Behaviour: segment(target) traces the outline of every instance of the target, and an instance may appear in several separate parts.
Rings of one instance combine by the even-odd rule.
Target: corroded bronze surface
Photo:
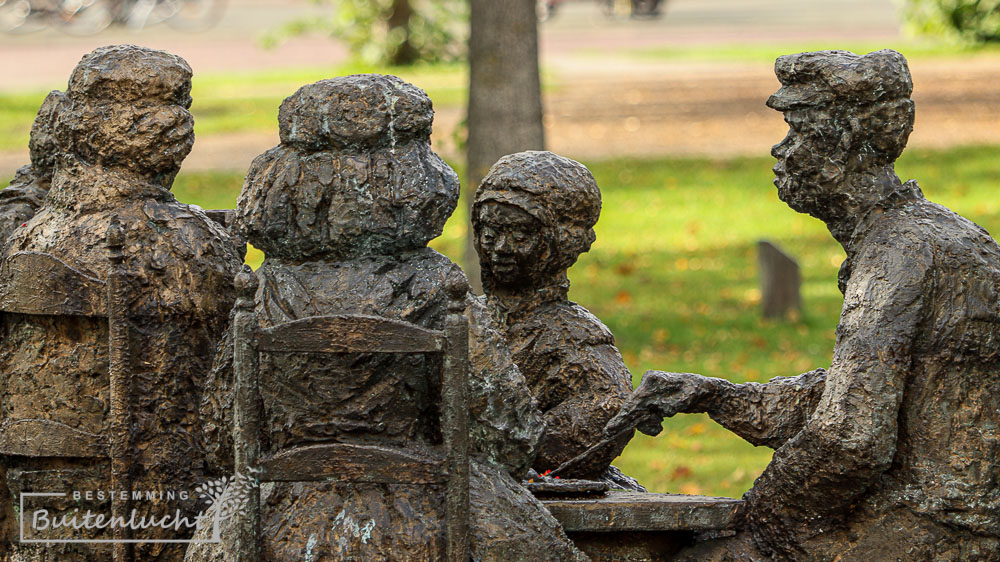
[[[595,240],[593,226],[597,221],[601,205],[599,188],[589,170],[577,162],[546,152],[524,152],[503,157],[493,166],[477,190],[473,219],[487,304],[508,341],[516,364],[524,375],[548,425],[534,467],[540,472],[554,469],[601,441],[603,425],[617,412],[631,391],[631,377],[608,329],[592,313],[567,299],[569,284],[566,271]],[[563,476],[598,477],[621,452],[631,435],[626,435]]]
[[[767,558],[809,560],[1000,560],[1000,442],[994,432],[1000,421],[1000,248],[985,230],[945,208],[925,199],[915,181],[901,182],[892,165],[904,147],[913,123],[910,76],[904,58],[888,49],[861,57],[837,50],[779,57],[775,69],[782,86],[767,105],[783,112],[791,130],[773,150],[778,195],[794,209],[821,218],[848,253],[839,278],[844,300],[831,367],[789,379],[742,385],[685,374],[650,372],[611,429],[637,423],[654,433],[662,416],[703,410],[751,442],[777,448],[772,461],[746,496],[748,530],[731,539],[702,544],[685,556],[690,560]]]
[[[23,228],[17,228],[7,242],[4,258],[23,251],[48,254],[96,280],[107,280],[111,269],[104,240],[110,224],[117,219],[122,227],[122,286],[115,301],[129,317],[128,340],[119,360],[128,363],[127,401],[116,406],[109,403],[109,330],[105,318],[1,315],[0,328],[4,343],[0,350],[0,413],[5,421],[42,418],[82,432],[104,436],[132,450],[126,469],[135,489],[147,491],[190,489],[203,477],[204,452],[197,410],[203,383],[234,299],[232,281],[241,261],[230,235],[197,208],[179,203],[168,190],[193,141],[192,118],[188,111],[191,72],[184,60],[164,52],[130,46],[100,48],[83,58],[72,74],[66,94],[51,93],[45,104],[54,103],[52,123],[54,173],[48,198]],[[24,489],[13,473],[34,470],[33,489],[108,489],[112,484],[108,470],[97,464],[67,479],[65,462],[6,457],[2,463],[7,471],[0,502],[4,541],[16,540],[16,519],[7,490]],[[84,559],[108,560],[109,548],[74,545],[30,547],[6,543],[1,558],[12,556],[19,560]],[[141,560],[178,560],[184,546],[141,545],[135,555]],[[32,162],[38,177],[44,177],[49,161],[36,155],[38,121],[32,139]],[[121,408],[130,415],[112,436],[113,413]],[[140,513],[164,507],[156,503],[138,507]],[[197,514],[194,498],[181,509]]]
[[[327,80],[303,87],[283,103],[279,116],[282,144],[258,157],[252,164],[238,206],[238,225],[267,257],[256,274],[259,284],[254,308],[264,328],[316,315],[366,314],[400,320],[441,331],[451,304],[450,288],[468,285],[459,267],[425,245],[439,233],[458,201],[456,174],[430,150],[431,104],[424,91],[391,76],[363,75]],[[412,449],[440,446],[442,437],[438,421],[440,359],[429,355],[265,353],[261,353],[262,455],[297,446],[336,443]],[[464,304],[469,322],[471,443],[473,455],[470,521],[474,558],[494,561],[544,552],[553,560],[581,559],[550,514],[510,476],[520,477],[531,463],[543,424],[525,383],[481,303],[471,298]],[[266,560],[300,559],[307,551],[313,560],[358,559],[437,559],[444,555],[444,485],[435,493],[419,486],[372,483],[346,484],[310,483],[270,483],[262,488],[261,536]],[[218,442],[212,463],[222,472],[231,470],[232,341],[229,337],[216,362],[202,409],[211,441]],[[225,548],[194,547],[188,554],[188,561],[224,559]]]

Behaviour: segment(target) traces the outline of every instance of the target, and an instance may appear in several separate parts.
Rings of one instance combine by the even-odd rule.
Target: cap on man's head
[[[780,56],[775,63],[775,73],[783,86],[767,100],[767,106],[779,111],[838,104],[863,105],[881,101],[908,98],[912,91],[912,82],[905,58],[896,51],[885,49],[861,56],[845,51],[819,51]]]
[[[74,99],[96,100],[127,103],[147,100],[179,105],[189,109],[192,101],[190,94],[192,70],[184,59],[168,52],[131,45],[114,45],[99,48],[84,56],[75,68],[70,77],[67,94]]]

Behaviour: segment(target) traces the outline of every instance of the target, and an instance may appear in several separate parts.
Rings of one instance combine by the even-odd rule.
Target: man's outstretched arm
[[[777,449],[801,430],[817,406],[824,389],[826,378],[826,369],[817,369],[794,377],[778,377],[764,384],[756,383],[735,384],[728,381],[719,382],[720,389],[704,410],[713,420],[752,444]]]
[[[629,427],[638,427],[640,431],[651,435],[659,433],[662,419],[678,413],[707,413],[715,421],[754,445],[777,448],[801,430],[818,403],[823,391],[826,375],[825,369],[818,369],[795,377],[778,377],[765,384],[757,383],[735,384],[725,379],[705,377],[696,374],[649,371],[645,373],[639,386],[619,413],[607,426],[606,434],[610,435]]]

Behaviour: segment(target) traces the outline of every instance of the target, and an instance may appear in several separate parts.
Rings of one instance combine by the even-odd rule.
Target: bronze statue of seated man
[[[778,195],[788,206],[824,221],[847,255],[839,279],[844,301],[830,368],[763,384],[741,384],[689,374],[649,372],[619,415],[607,426],[610,433],[635,425],[650,435],[659,432],[662,417],[701,411],[754,444],[776,448],[773,459],[746,495],[746,529],[732,538],[703,543],[681,558],[693,560],[996,560],[1000,545],[1000,440],[995,432],[1000,423],[1000,248],[985,230],[942,206],[926,200],[915,181],[901,182],[893,168],[913,127],[912,83],[905,59],[894,51],[884,50],[861,56],[837,50],[781,56],[774,66],[782,87],[767,103],[784,114],[790,132],[772,150]]]

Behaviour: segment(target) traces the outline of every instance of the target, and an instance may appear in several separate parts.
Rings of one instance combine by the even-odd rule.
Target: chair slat
[[[106,294],[105,282],[83,274],[57,258],[46,253],[25,251],[13,254],[0,264],[0,311],[19,314],[100,317],[107,316]]]
[[[22,419],[20,420],[6,420],[0,427],[0,454],[33,457],[96,458],[108,458],[108,447],[105,440],[102,436],[78,430],[59,422],[37,419]]]
[[[442,332],[424,328],[400,321],[372,316],[348,315],[332,315],[305,318],[261,331],[258,350],[263,351],[297,352],[358,353],[413,353],[442,352],[444,337]]]
[[[447,482],[448,476],[445,462],[441,459],[383,446],[335,443],[305,446],[284,451],[260,461],[261,481],[284,481],[289,482],[334,480],[339,482],[431,484]]]

